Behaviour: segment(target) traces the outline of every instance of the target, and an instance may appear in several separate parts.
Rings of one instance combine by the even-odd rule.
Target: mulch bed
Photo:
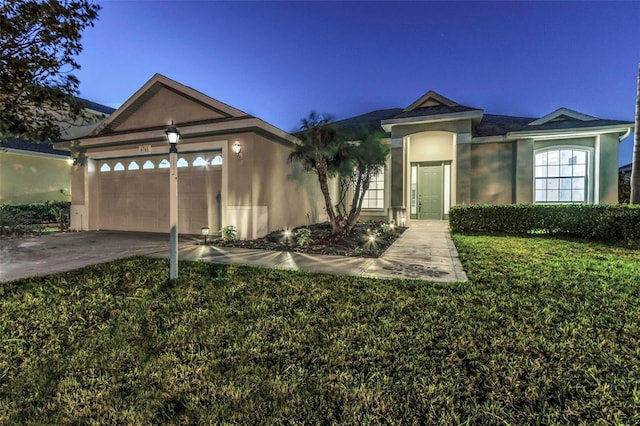
[[[298,228],[291,230],[291,238],[286,238],[283,230],[273,232],[260,239],[252,240],[240,240],[232,242],[225,242],[219,237],[213,237],[209,244],[222,247],[233,247],[282,251],[292,251],[301,253],[335,255],[355,257],[378,257],[404,232],[405,228],[396,227],[392,230],[384,229],[383,222],[366,222],[357,224],[349,235],[332,235],[330,223],[315,224],[308,227],[311,231],[311,239],[308,244],[304,245],[297,244],[295,235]],[[375,241],[370,241],[373,235]]]

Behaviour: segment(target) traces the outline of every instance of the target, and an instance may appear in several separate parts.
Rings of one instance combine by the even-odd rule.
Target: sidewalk
[[[358,275],[381,278],[395,278],[418,279],[441,282],[467,281],[467,277],[458,258],[457,251],[450,237],[447,221],[413,221],[410,226],[379,259],[321,255],[311,255],[293,252],[276,252],[262,250],[190,245],[180,244],[179,259],[206,261],[216,263],[235,263],[329,273],[339,275]],[[153,254],[160,257],[168,257],[166,252]]]

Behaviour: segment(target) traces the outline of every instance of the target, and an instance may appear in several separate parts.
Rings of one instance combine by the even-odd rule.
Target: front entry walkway
[[[179,259],[197,260],[218,263],[236,263],[329,273],[339,275],[357,275],[381,278],[421,279],[430,281],[445,282],[466,281],[467,277],[459,260],[457,251],[450,237],[448,229],[448,221],[413,221],[411,225],[392,245],[381,257],[377,259],[321,255],[314,255],[292,252],[278,252],[261,250],[205,246],[191,246],[181,245]],[[167,257],[167,253],[157,253],[158,256]]]
[[[383,278],[400,278],[447,282],[459,281],[467,279],[458,258],[456,249],[450,238],[447,221],[412,221],[410,226],[381,257],[377,259],[303,254],[292,252],[279,252],[198,245],[199,239],[187,236],[180,239],[179,256],[180,260],[195,260],[219,263],[235,263],[330,273],[340,275],[356,275]],[[55,234],[19,239],[0,240],[0,281],[10,280],[70,270],[133,255],[148,255],[165,258],[169,256],[168,238],[167,234],[97,231],[89,232]]]

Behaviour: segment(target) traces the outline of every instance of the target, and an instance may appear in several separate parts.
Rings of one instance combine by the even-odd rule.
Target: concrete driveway
[[[66,271],[93,264],[106,262],[134,255],[168,253],[169,238],[167,234],[115,232],[110,231],[94,231],[74,233],[58,233],[24,238],[0,240],[0,281],[4,281],[33,276]]]

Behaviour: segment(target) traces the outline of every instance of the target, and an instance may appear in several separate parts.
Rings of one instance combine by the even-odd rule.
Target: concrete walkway
[[[413,221],[411,225],[381,257],[376,259],[304,254],[292,252],[278,252],[252,249],[226,248],[196,244],[201,240],[188,236],[180,239],[179,258],[183,260],[194,260],[218,263],[233,263],[294,269],[343,275],[357,275],[384,278],[405,278],[444,282],[467,280],[448,232],[448,221]],[[55,234],[19,239],[0,240],[0,281],[9,280],[70,270],[93,264],[105,262],[137,254],[165,257],[169,257],[168,238],[166,234],[157,234],[99,231],[89,232]]]

